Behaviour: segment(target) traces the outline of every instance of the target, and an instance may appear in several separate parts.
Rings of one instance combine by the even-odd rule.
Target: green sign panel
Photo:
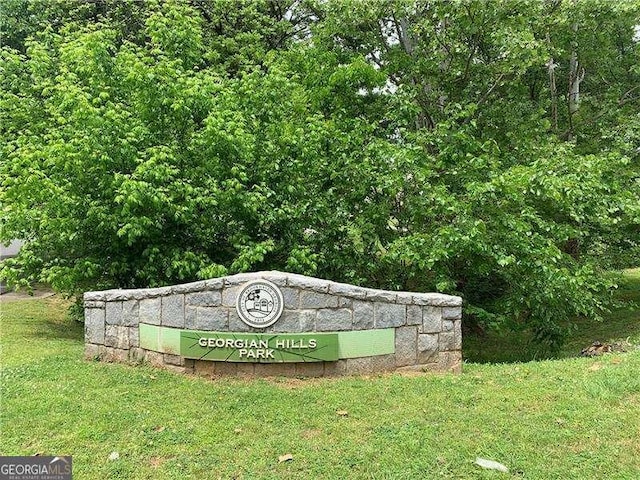
[[[180,355],[185,358],[218,361],[268,363],[338,361],[338,334],[334,333],[276,334],[229,333],[198,331],[180,331]]]

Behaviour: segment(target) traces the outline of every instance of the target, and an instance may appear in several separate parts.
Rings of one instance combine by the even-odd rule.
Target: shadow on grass
[[[68,320],[64,323],[60,323],[48,321],[41,324],[37,331],[33,330],[32,336],[44,336],[48,338],[52,338],[70,340],[75,340],[80,343],[84,343],[84,328],[83,323],[72,320]]]
[[[72,340],[80,342],[84,342],[84,324],[69,318],[68,309],[71,304],[66,300],[56,297],[50,297],[45,299],[27,299],[8,302],[3,302],[1,306],[2,326],[2,337],[9,338],[40,338],[67,340]]]
[[[582,349],[597,341],[609,343],[618,342],[629,342],[635,346],[640,345],[640,280],[640,269],[625,271],[625,281],[621,284],[616,296],[619,300],[627,302],[626,306],[617,309],[606,315],[603,321],[595,321],[591,319],[579,318],[574,320],[571,333],[566,343],[558,351],[552,352],[535,343],[529,332],[506,332],[502,334],[491,332],[484,334],[471,332],[463,336],[463,356],[466,361],[476,363],[500,363],[523,362],[546,359],[558,359],[579,356]]]

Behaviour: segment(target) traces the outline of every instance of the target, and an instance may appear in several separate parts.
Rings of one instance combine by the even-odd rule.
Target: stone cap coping
[[[249,281],[261,279],[269,281],[279,286],[297,288],[361,300],[378,301],[389,303],[404,304],[427,305],[443,307],[456,307],[462,305],[462,297],[435,293],[399,292],[361,287],[297,274],[275,271],[261,271],[263,272],[244,273],[212,279],[171,286],[142,289],[117,289],[100,291],[84,292],[84,302],[137,300],[160,297],[176,294],[182,294],[214,290],[241,285]]]

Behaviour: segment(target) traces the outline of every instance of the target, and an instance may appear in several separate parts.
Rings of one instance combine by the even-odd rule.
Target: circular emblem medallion
[[[236,306],[237,312],[242,321],[248,325],[257,328],[265,328],[273,324],[278,320],[282,313],[284,305],[283,297],[279,288],[274,284],[265,280],[255,280],[244,285],[237,298]]]

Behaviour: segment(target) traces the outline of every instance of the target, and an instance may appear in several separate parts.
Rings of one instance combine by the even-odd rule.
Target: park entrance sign
[[[207,376],[242,375],[332,376],[398,370],[441,371],[461,371],[461,297],[431,293],[397,292],[371,289],[288,273],[269,271],[231,276],[169,287],[133,290],[114,290],[84,293],[86,358],[132,363],[145,362],[168,369]]]
[[[338,352],[338,335],[331,333],[301,334],[250,334],[186,331],[182,331],[180,338],[180,353],[186,358],[201,360],[230,361],[239,362],[252,362],[261,361],[267,363],[335,361],[339,359]]]

